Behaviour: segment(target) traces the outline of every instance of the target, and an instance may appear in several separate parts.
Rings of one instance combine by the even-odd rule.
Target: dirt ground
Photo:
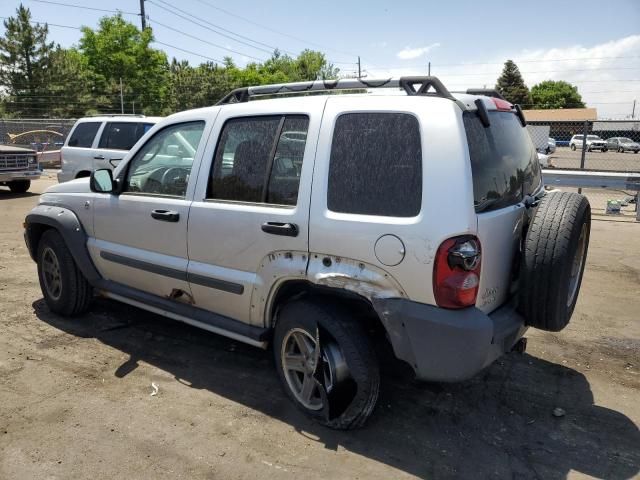
[[[90,313],[78,319],[65,319],[50,313],[42,300],[34,263],[30,260],[22,238],[22,220],[45,187],[55,181],[51,178],[35,182],[30,194],[17,196],[0,187],[0,479],[112,479],[183,478],[187,479],[322,478],[390,479],[395,478],[522,478],[543,479],[586,478],[627,479],[640,475],[640,224],[601,217],[593,223],[588,263],[578,305],[570,326],[558,334],[530,331],[527,355],[509,354],[473,380],[458,384],[426,384],[413,381],[410,375],[383,362],[383,385],[378,408],[364,429],[353,432],[333,432],[309,421],[288,402],[276,378],[271,353],[257,349],[111,301],[98,300]],[[563,417],[552,416],[556,407],[567,412]],[[158,394],[151,397],[152,382],[158,386]]]

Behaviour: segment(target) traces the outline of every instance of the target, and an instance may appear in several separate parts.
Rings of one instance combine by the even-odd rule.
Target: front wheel
[[[619,147],[618,149],[618,153],[624,153],[624,149],[623,147]]]
[[[608,151],[608,148],[607,147],[603,147],[602,150],[603,153]]]
[[[21,180],[19,181],[14,181],[9,183],[9,187],[12,193],[23,193],[27,192],[30,187],[31,182],[29,181],[31,180]]]
[[[576,150],[576,146],[575,144],[571,144],[570,147],[572,151],[575,151]]]
[[[334,429],[352,429],[362,426],[374,409],[378,396],[380,379],[377,358],[367,334],[356,320],[338,305],[310,300],[298,300],[286,304],[279,312],[275,330],[273,346],[276,366],[283,388],[298,408],[320,423]]]
[[[61,235],[55,229],[50,229],[43,234],[38,244],[37,261],[38,276],[43,296],[49,308],[52,312],[67,316],[82,314],[88,310],[92,297],[92,288],[76,264]]]

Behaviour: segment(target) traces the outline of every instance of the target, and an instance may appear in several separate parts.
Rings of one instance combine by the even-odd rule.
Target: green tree
[[[89,66],[95,74],[96,88],[110,98],[109,106],[111,111],[116,112],[120,111],[120,79],[122,81],[125,98],[125,112],[131,112],[134,107],[139,112],[154,114],[167,112],[169,106],[167,99],[170,85],[169,66],[166,55],[163,51],[153,49],[150,45],[153,40],[152,29],[139,30],[135,25],[124,20],[121,14],[100,18],[98,30],[93,30],[87,26],[82,28],[83,35],[80,41],[79,50],[86,58]]]
[[[533,86],[531,90],[531,95],[533,108],[542,109],[577,108],[584,108],[585,106],[581,96],[578,91],[577,87],[570,84],[564,81],[557,81],[547,80]]]
[[[55,44],[47,41],[48,31],[48,25],[32,25],[30,11],[21,4],[16,10],[16,16],[4,20],[5,33],[4,37],[0,37],[0,85],[5,87],[8,98],[5,103],[8,112],[17,116],[32,117],[46,116],[46,106],[42,100],[46,99],[47,90],[46,79],[50,64],[50,56]]]
[[[531,103],[531,99],[529,89],[525,84],[518,67],[512,60],[506,60],[502,73],[498,79],[495,89],[499,92],[510,102],[515,104],[519,104],[524,108],[528,108]]]

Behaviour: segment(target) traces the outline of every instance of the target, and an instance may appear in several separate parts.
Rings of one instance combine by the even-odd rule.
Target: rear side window
[[[77,125],[69,139],[68,146],[73,147],[77,147],[90,148],[92,145],[96,134],[102,122],[85,122]]]
[[[211,199],[286,205],[296,205],[309,121],[308,117],[297,115],[283,116],[244,117],[230,120],[224,125],[216,151],[208,195]]]
[[[463,115],[466,132],[472,169],[474,192],[474,204],[477,212],[494,210],[517,204],[527,195],[534,193],[541,183],[541,172],[535,149],[526,128],[521,125],[516,115],[510,112],[489,111],[490,127],[485,128],[476,113],[468,112]]]
[[[151,128],[152,124],[125,122],[108,122],[105,126],[99,144],[99,148],[123,150],[130,150],[141,137]]]
[[[352,113],[341,115],[336,122],[332,142],[329,172],[327,200],[329,209],[335,212],[382,216],[407,217],[416,216],[420,211],[422,196],[422,157],[419,124],[414,116],[401,113]]]

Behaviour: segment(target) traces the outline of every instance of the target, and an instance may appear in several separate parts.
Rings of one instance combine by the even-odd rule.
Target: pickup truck
[[[37,180],[41,175],[36,152],[30,149],[12,146],[0,145],[0,186],[8,186],[13,193],[24,193],[30,188],[31,180]]]

